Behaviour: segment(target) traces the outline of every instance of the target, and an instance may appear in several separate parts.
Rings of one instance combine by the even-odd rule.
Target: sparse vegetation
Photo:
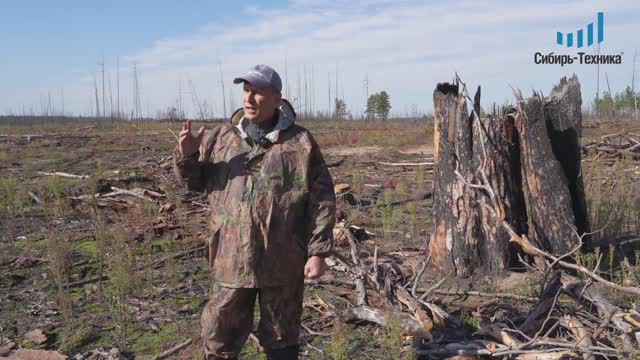
[[[112,319],[116,330],[115,337],[118,343],[120,349],[127,349],[129,340],[127,330],[131,322],[128,300],[128,296],[137,288],[137,281],[136,276],[132,271],[135,260],[132,253],[127,235],[123,229],[116,229],[112,238],[111,251],[111,255],[106,259],[107,263],[107,271],[111,282],[110,286],[107,290],[108,299],[110,306]]]
[[[73,302],[66,286],[68,281],[71,269],[71,249],[67,240],[56,231],[52,226],[48,231],[47,244],[49,267],[53,284],[56,290],[56,297],[55,295],[56,304],[63,315],[67,324],[70,325],[73,318]]]
[[[30,330],[30,321],[22,316],[33,308],[33,319],[50,322],[59,328],[59,340],[48,346],[61,349],[70,356],[106,345],[130,350],[137,357],[152,357],[190,336],[195,340],[190,349],[194,357],[201,354],[198,333],[198,318],[210,284],[208,263],[199,252],[190,257],[170,258],[155,269],[151,267],[159,258],[202,245],[202,239],[196,237],[208,221],[206,213],[193,212],[201,208],[182,201],[182,189],[172,183],[171,169],[157,166],[166,162],[174,143],[166,124],[144,122],[135,127],[129,124],[100,125],[90,139],[63,140],[50,138],[8,147],[0,145],[0,160],[20,158],[21,167],[10,167],[0,181],[0,212],[2,216],[2,238],[0,251],[13,250],[0,260],[10,262],[17,253],[35,261],[20,268],[1,268],[0,291],[11,296],[0,296],[0,324],[13,339]],[[431,124],[373,120],[368,122],[306,123],[321,144],[328,164],[344,158],[342,165],[331,168],[335,183],[349,183],[357,205],[342,208],[347,223],[361,226],[374,235],[362,236],[362,258],[373,251],[373,244],[379,245],[379,256],[394,252],[397,259],[412,251],[421,254],[424,239],[432,230],[429,199],[418,201],[410,200],[416,194],[430,191],[431,174],[427,167],[391,168],[378,163],[396,161],[426,161],[423,156],[398,151],[431,144],[433,132]],[[591,237],[594,243],[631,238],[640,234],[640,168],[636,159],[599,160],[587,156],[583,171],[592,229],[605,228]],[[343,324],[334,328],[317,311],[305,306],[304,319],[311,328],[335,333],[331,336],[315,336],[302,331],[302,348],[306,359],[406,359],[412,357],[411,344],[393,320],[384,328],[371,324]],[[600,262],[599,272],[619,284],[632,284],[640,273],[640,249],[630,247],[628,254],[608,246],[584,250],[575,256],[576,263],[593,269]],[[108,191],[107,184],[128,189],[138,187],[160,192],[167,197],[157,204],[132,197],[107,198],[99,197],[76,201],[69,198]],[[503,291],[533,297],[539,293],[539,279],[532,277],[506,288],[492,278],[469,284],[473,289],[491,293]],[[326,311],[338,311],[353,304],[351,291],[334,294],[332,285],[326,285],[320,297],[330,305],[314,305]],[[464,328],[477,330],[486,318],[451,305],[447,309],[465,322]],[[5,132],[43,134],[68,132],[68,125],[38,127],[13,127]],[[597,139],[606,133],[613,133],[628,125],[603,123],[600,128],[586,128],[584,137]],[[54,169],[93,176],[84,180],[39,175],[37,171],[50,171]],[[243,352],[243,357],[261,359],[265,356],[253,341],[248,341]],[[14,301],[10,299],[26,289],[56,302],[49,307],[35,296]],[[70,282],[99,278],[103,275],[108,279],[73,288],[64,287]],[[122,181],[133,172],[153,180],[130,183]],[[420,284],[419,288],[428,288],[439,275],[427,273],[428,283]],[[416,271],[419,264],[399,264],[405,272]],[[630,306],[637,300],[617,294],[621,303]],[[158,212],[161,203],[172,203],[175,209]],[[29,188],[43,201],[40,206],[29,196]],[[311,290],[304,302],[317,302]],[[513,305],[521,309],[531,306],[513,301]],[[336,156],[337,150],[355,152]],[[51,307],[61,313],[52,317]],[[401,284],[411,279],[393,279]],[[72,327],[65,318],[74,318]]]

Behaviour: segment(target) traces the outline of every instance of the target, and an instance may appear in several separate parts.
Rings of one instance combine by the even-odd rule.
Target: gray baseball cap
[[[261,65],[256,65],[249,70],[246,74],[236,78],[233,80],[234,84],[238,84],[246,81],[259,88],[271,87],[275,88],[280,93],[282,89],[282,83],[281,79],[279,75],[275,70],[268,66],[260,64]]]

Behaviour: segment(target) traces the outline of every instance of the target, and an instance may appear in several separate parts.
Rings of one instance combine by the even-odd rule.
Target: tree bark
[[[591,231],[587,210],[583,179],[581,169],[581,141],[582,119],[581,108],[582,102],[579,81],[575,75],[569,79],[563,77],[558,85],[554,87],[551,93],[545,100],[545,118],[554,156],[559,162],[567,178],[577,233],[581,235]],[[585,236],[584,240],[586,247],[590,245],[590,238]]]
[[[435,153],[433,203],[435,219],[435,230],[428,248],[434,265],[460,277],[476,274],[497,274],[507,269],[515,249],[508,244],[510,237],[486,207],[497,207],[499,219],[506,218],[517,230],[521,230],[524,219],[524,199],[521,186],[518,140],[513,119],[496,117],[480,118],[480,87],[475,95],[472,114],[468,117],[465,94],[459,94],[457,85],[440,84],[434,94],[436,131],[435,136],[437,150]],[[486,183],[492,187],[497,198],[494,205],[486,195],[470,188],[469,184]]]
[[[508,108],[504,114],[480,118],[480,87],[474,97],[472,113],[468,115],[466,89],[461,90],[458,84],[438,84],[434,92],[434,171],[433,196],[434,230],[428,250],[433,265],[459,277],[500,273],[515,263],[516,253],[520,250],[502,225],[505,220],[519,234],[528,234],[529,238],[537,247],[556,255],[567,253],[580,241],[577,235],[589,231],[583,182],[580,170],[581,99],[579,82],[575,76],[570,79],[563,78],[547,99],[537,94],[526,100],[518,98],[517,108]]]
[[[461,277],[469,276],[480,264],[477,252],[479,237],[475,234],[477,230],[476,195],[473,191],[466,191],[464,181],[455,174],[458,170],[466,180],[472,180],[472,157],[471,118],[468,117],[466,99],[459,91],[458,85],[445,83],[438,85],[434,93],[434,111],[436,151],[434,161],[433,207],[434,211],[435,230],[429,245],[432,263],[436,266]]]
[[[495,203],[490,205],[490,198],[486,196],[480,196],[479,217],[482,245],[479,250],[479,255],[482,260],[482,273],[495,274],[505,271],[511,266],[517,264],[517,254],[519,250],[510,240],[510,236],[498,220],[505,220],[511,224],[517,232],[522,233],[526,232],[526,212],[520,167],[520,156],[519,141],[514,122],[510,117],[491,116],[486,118],[476,118],[473,129],[474,147],[473,154],[475,167],[478,171],[476,182],[484,183],[490,186],[495,195]],[[494,218],[487,206],[492,206],[498,212]],[[479,104],[479,98],[475,102]]]
[[[578,244],[580,239],[577,235],[589,231],[584,191],[580,169],[581,100],[578,79],[574,77],[567,81],[564,77],[547,100],[537,94],[526,100],[519,99],[516,113],[514,116],[519,135],[522,158],[522,168],[527,206],[528,220],[528,237],[536,246],[555,255],[561,255],[568,252]]]

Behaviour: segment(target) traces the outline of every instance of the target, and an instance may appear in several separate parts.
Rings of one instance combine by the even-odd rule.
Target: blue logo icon
[[[558,45],[565,45],[565,37],[566,39],[566,47],[574,47],[574,33],[567,33],[566,36],[561,32],[557,32],[556,41]],[[597,12],[597,43],[599,44],[603,42],[604,36],[604,12]],[[587,25],[587,34],[586,45],[589,46],[593,45],[594,41],[594,26],[593,22]],[[576,31],[576,47],[581,49],[584,45],[584,28]]]

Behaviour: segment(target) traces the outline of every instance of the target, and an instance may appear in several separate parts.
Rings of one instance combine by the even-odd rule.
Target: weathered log
[[[80,175],[63,172],[59,172],[55,171],[51,172],[45,172],[39,171],[38,173],[42,175],[53,176],[68,178],[81,179],[87,179],[90,177],[87,175]]]
[[[356,289],[357,299],[357,305],[367,305],[368,303],[366,293],[365,281],[363,271],[360,266],[359,253],[356,240],[354,236],[349,228],[344,228],[343,231],[345,233],[350,245],[350,252],[352,260],[354,264],[354,268],[353,269],[356,274],[354,280]]]
[[[153,360],[161,360],[169,358],[171,356],[177,352],[183,349],[191,344],[193,340],[189,339],[185,341],[180,343],[173,347],[167,350],[153,358]]]
[[[579,320],[572,316],[567,315],[559,320],[561,325],[566,328],[573,333],[576,340],[577,347],[587,348],[593,345],[591,334]],[[585,354],[584,357],[585,360],[594,360],[596,359],[595,355],[591,354]]]
[[[511,234],[511,241],[519,244],[526,253],[536,256],[543,257],[563,267],[577,271],[588,276],[592,279],[605,286],[612,289],[631,294],[636,296],[640,296],[640,288],[632,286],[625,286],[614,283],[604,278],[597,273],[583,266],[561,260],[562,256],[555,256],[537,248],[527,239],[526,235],[519,236],[510,226],[507,222],[503,222],[503,227],[509,229]],[[579,248],[580,244],[578,244],[574,250]]]
[[[433,322],[426,311],[423,309],[422,305],[419,300],[412,296],[405,288],[401,287],[396,287],[396,298],[401,302],[406,305],[409,309],[414,315],[417,321],[427,330],[431,330],[433,327]]]
[[[579,359],[578,355],[572,351],[545,352],[541,351],[539,352],[535,352],[523,354],[519,355],[515,360],[560,360]]]
[[[435,164],[432,162],[410,162],[400,163],[382,162],[378,162],[379,164],[389,166],[420,166],[431,167]]]
[[[555,272],[551,281],[547,285],[541,295],[539,300],[532,308],[524,323],[520,326],[520,330],[527,335],[532,336],[544,326],[544,323],[556,303],[556,299],[562,287],[560,272]]]
[[[509,332],[504,330],[509,327],[505,324],[501,323],[493,323],[483,327],[475,333],[478,335],[488,336],[510,347],[514,347],[519,346],[522,342],[512,336]]]
[[[624,350],[629,352],[639,345],[634,345],[632,340],[629,334],[633,332],[633,326],[624,321],[621,310],[614,305],[597,290],[592,286],[587,286],[583,284],[569,281],[568,279],[562,279],[562,283],[563,291],[568,295],[579,301],[585,300],[591,303],[597,308],[598,312],[603,318],[608,319],[622,332],[621,338]]]
[[[405,335],[431,339],[431,333],[417,321],[408,314],[401,312],[387,312],[364,305],[363,305],[352,308],[349,308],[345,310],[340,314],[343,321],[353,321],[362,320],[372,322],[381,326],[384,327],[393,319],[397,320]]]

